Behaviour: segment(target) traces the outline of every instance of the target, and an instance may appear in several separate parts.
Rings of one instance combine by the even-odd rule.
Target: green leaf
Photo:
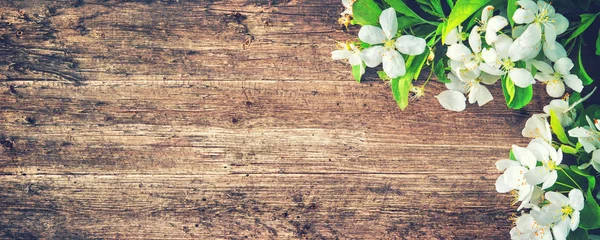
[[[487,4],[491,0],[458,0],[452,10],[448,18],[448,24],[444,33],[442,36],[442,43],[445,43],[445,38],[448,33],[454,28],[458,26],[467,19],[478,10]]]
[[[353,5],[353,16],[354,20],[357,24],[364,25],[377,25],[380,16],[382,11],[378,4],[371,0],[357,0]]]
[[[516,160],[516,158],[512,149],[511,149],[509,153],[509,159],[514,160]]]
[[[510,79],[508,75],[506,75],[502,77],[501,83],[503,90],[507,106],[509,104],[513,101],[515,93],[515,86],[511,79]]]
[[[582,47],[582,41],[580,41],[579,46],[578,55],[578,59],[577,63],[574,67],[574,68],[572,72],[578,73],[577,74],[580,78],[585,86],[592,84],[594,80],[590,77],[585,69],[583,64],[581,55]]]
[[[451,10],[454,6],[454,1],[452,0],[447,0],[447,3],[449,6]]]
[[[405,76],[392,79],[391,84],[393,96],[401,110],[403,110],[408,106],[409,92],[411,85],[412,79],[410,78],[404,77],[408,75],[405,75]]]
[[[353,65],[352,68],[352,74],[356,81],[359,82],[361,81],[362,74],[361,71],[361,65]]]
[[[575,38],[581,34],[593,23],[596,18],[600,13],[599,11],[599,13],[593,14],[588,13],[580,15],[581,21],[581,22],[578,28],[572,33],[570,37],[566,40],[565,45],[572,41]]]
[[[435,70],[434,72],[439,82],[446,83],[451,83],[451,80],[447,78],[446,74],[445,73],[445,67],[443,59],[441,59],[435,64],[434,69]]]
[[[595,54],[599,56],[600,56],[600,29],[598,32],[598,36],[596,40],[596,52]]]
[[[546,190],[547,191],[569,191],[573,188],[577,188],[577,185],[586,181],[587,180],[583,177],[573,172],[568,166],[564,165],[559,166],[563,169],[555,172],[557,172],[557,177],[556,184]]]
[[[412,80],[414,73],[413,62],[417,56],[409,56],[406,61],[407,71],[405,75],[392,79],[391,84],[392,91],[394,98],[401,110],[403,110],[408,106],[409,94],[410,89],[412,84]]]
[[[425,12],[437,17],[444,18],[445,16],[441,7],[441,5],[440,0],[417,0],[421,9]]]
[[[400,31],[408,28],[419,24],[421,23],[420,21],[410,17],[405,16],[401,16],[397,18],[398,24],[398,31]]]
[[[553,110],[550,110],[550,122],[551,128],[554,133],[557,137],[562,143],[567,144],[573,145],[575,144],[571,143],[566,134],[560,122],[560,120],[557,116]]]
[[[422,22],[428,22],[422,18],[418,15],[403,2],[403,0],[383,0],[387,3],[392,7],[398,12],[406,16],[414,18],[419,20]]]
[[[531,85],[525,88],[521,88],[515,85],[507,74],[502,79],[502,85],[506,102],[508,107],[512,109],[520,109],[527,105],[531,101],[533,97],[533,89]]]
[[[383,71],[377,71],[377,73],[381,80],[388,81],[392,79],[390,78],[389,77],[384,71]]]
[[[567,240],[574,240],[589,239],[587,230],[586,230],[579,228],[574,231],[571,231],[567,237]]]
[[[564,153],[568,154],[575,155],[577,154],[577,150],[574,148],[568,145],[561,145],[560,147],[563,152]]]
[[[580,213],[580,220],[579,227],[587,230],[600,228],[600,221],[597,220],[600,219],[600,207],[595,200],[591,189],[588,189],[585,198],[585,204],[583,209]]]
[[[582,170],[577,166],[575,165],[571,165],[569,168],[575,173],[578,175],[585,177],[587,180],[587,189],[591,189],[592,190],[595,188],[596,182],[595,178]]]
[[[508,19],[510,23],[511,27],[514,26],[514,20],[512,19],[514,14],[518,7],[517,2],[517,0],[508,0],[507,13]]]
[[[413,76],[413,80],[417,80],[425,63],[430,52],[429,49],[426,48],[424,52],[421,54],[415,57],[411,66],[408,67],[407,74],[412,74]]]

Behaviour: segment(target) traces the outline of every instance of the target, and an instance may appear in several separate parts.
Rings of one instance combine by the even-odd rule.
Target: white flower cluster
[[[383,69],[387,76],[391,78],[399,77],[406,74],[406,68],[404,59],[401,54],[410,55],[419,55],[425,51],[426,43],[424,39],[409,35],[402,35],[398,36],[398,22],[394,8],[389,8],[381,12],[379,19],[381,27],[366,25],[361,28],[358,34],[359,39],[363,42],[369,44],[370,46],[361,51],[358,47],[353,44],[344,44],[342,50],[336,50],[332,52],[332,58],[335,60],[349,59],[351,65],[356,66],[360,66],[360,76],[365,70],[365,65],[372,68],[376,67],[383,63]]]
[[[494,6],[488,6],[483,10],[479,25],[475,25],[470,32],[468,39],[468,48],[463,42],[461,27],[454,29],[447,35],[445,44],[449,45],[446,55],[450,59],[448,65],[452,70],[447,76],[452,82],[446,84],[447,90],[437,96],[441,105],[448,110],[463,111],[466,107],[464,94],[468,94],[468,99],[471,104],[476,102],[481,106],[492,100],[492,96],[488,89],[480,83],[493,84],[502,77],[508,77],[517,87],[525,88],[535,83],[535,79],[546,84],[546,89],[549,95],[556,98],[561,97],[565,91],[565,84],[575,91],[580,92],[583,87],[583,83],[577,76],[570,73],[574,63],[569,59],[563,46],[556,41],[556,36],[565,32],[569,24],[568,20],[560,14],[556,13],[553,6],[541,0],[536,3],[530,0],[518,0],[519,7],[512,18],[516,24],[523,24],[512,29],[512,37],[500,31],[508,25],[507,19],[501,16],[493,16]],[[483,45],[481,34],[484,34],[485,45]],[[550,66],[549,62],[554,62],[554,69]],[[533,68],[537,69],[537,73],[532,74]]]
[[[517,210],[529,209],[528,213],[524,213],[516,219],[515,226],[510,231],[511,239],[566,239],[570,231],[576,230],[579,224],[580,214],[584,207],[584,200],[583,192],[576,186],[571,186],[557,181],[558,177],[558,171],[564,171],[565,165],[560,165],[563,159],[563,153],[560,147],[557,151],[552,145],[552,132],[548,119],[551,111],[558,119],[562,127],[573,126],[576,116],[575,106],[582,102],[592,95],[593,91],[589,95],[570,105],[566,100],[558,99],[545,106],[543,114],[535,114],[528,119],[522,132],[523,136],[533,138],[526,148],[513,145],[512,152],[515,160],[505,159],[496,162],[497,169],[504,172],[495,183],[497,191],[501,193],[511,192],[515,197],[515,203],[521,202]],[[572,137],[578,137],[580,142],[588,153],[594,151],[594,155],[590,162],[578,167],[584,169],[592,165],[596,170],[600,170],[600,124],[596,119],[594,123],[588,118],[589,126],[572,128],[568,133]],[[568,193],[568,197],[561,192],[547,191],[556,184],[565,187],[572,188]]]

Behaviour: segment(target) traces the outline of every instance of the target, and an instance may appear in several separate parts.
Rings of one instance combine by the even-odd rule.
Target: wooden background
[[[510,207],[510,195],[495,193],[494,183],[499,174],[493,162],[507,156],[511,144],[526,144],[520,133],[526,119],[550,101],[539,84],[533,104],[520,112],[506,109],[499,84],[491,88],[496,100],[482,108],[471,106],[461,114],[442,110],[434,96],[445,88],[439,82],[428,85],[426,96],[414,102],[403,112],[396,108],[388,84],[376,79],[376,74],[370,71],[360,85],[351,78],[348,64],[329,59],[336,42],[355,38],[357,28],[347,31],[335,23],[342,8],[338,0],[295,0],[111,1],[0,1],[0,239],[172,238],[177,239],[245,238],[372,239],[506,239],[515,207]]]

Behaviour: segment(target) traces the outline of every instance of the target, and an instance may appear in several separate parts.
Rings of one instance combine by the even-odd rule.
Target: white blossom
[[[548,115],[544,114],[533,114],[526,122],[524,129],[522,130],[522,134],[524,137],[535,138],[540,138],[544,140],[549,143],[553,142],[552,141],[552,133],[550,127],[550,125],[547,120]]]
[[[417,55],[424,52],[426,45],[425,40],[411,35],[404,35],[394,39],[397,32],[398,24],[396,16],[396,11],[392,8],[388,8],[381,13],[379,20],[381,27],[366,25],[361,28],[358,35],[360,40],[373,45],[368,48],[363,50],[361,57],[368,67],[375,67],[382,63],[384,72],[391,78],[395,78],[406,74],[405,60],[400,53],[411,55]]]
[[[574,128],[568,131],[568,135],[572,137],[577,137],[579,142],[583,147],[585,151],[589,153],[597,149],[600,149],[600,129],[596,128],[596,124],[594,124],[590,118],[586,116],[589,126],[579,127]]]
[[[476,35],[474,36],[480,38],[479,33],[485,33],[485,39],[487,44],[490,45],[496,41],[498,37],[496,33],[508,25],[507,19],[501,16],[492,16],[494,8],[493,6],[488,6],[483,9],[481,19],[479,22],[480,26],[474,27]],[[472,36],[474,32],[472,30],[471,34]]]
[[[361,51],[354,44],[350,43],[343,43],[339,45],[343,48],[340,50],[336,50],[332,51],[332,58],[335,60],[339,60],[348,59],[350,64],[353,66],[360,66],[360,75],[364,74],[365,70],[365,63],[362,61],[361,56]]]
[[[514,190],[518,191],[516,202],[521,201],[521,203],[518,209],[529,206],[534,194],[534,186],[528,183],[525,176],[526,173],[535,167],[537,162],[534,154],[529,149],[520,147],[513,145],[512,150],[517,161],[507,159],[498,161],[496,164],[497,169],[505,172],[497,179],[495,185],[497,191],[501,193],[510,192],[508,191]]]
[[[530,62],[540,71],[533,77],[541,82],[546,83],[546,88],[547,92],[551,97],[558,98],[564,94],[565,90],[565,84],[577,92],[581,92],[583,88],[582,80],[575,75],[570,73],[570,71],[574,66],[574,65],[571,59],[564,57],[557,60],[554,65],[554,69],[548,64],[546,62],[534,60]]]
[[[554,185],[556,181],[558,176],[557,171],[560,167],[558,165],[562,162],[563,156],[562,150],[560,148],[557,152],[547,141],[538,138],[531,141],[527,148],[533,153],[538,161],[542,163],[542,166],[537,166],[532,169],[525,174],[525,177],[528,183],[532,185],[536,185],[542,183],[542,190],[546,189]]]
[[[540,44],[543,36],[549,48],[554,50],[556,41],[556,36],[565,32],[569,26],[569,22],[563,15],[556,13],[553,6],[541,0],[537,2],[537,4],[530,0],[520,0],[516,2],[520,5],[520,8],[516,10],[513,16],[513,20],[518,24],[525,24],[526,28],[518,38],[519,42],[522,47],[530,47]]]
[[[341,14],[342,16],[347,15],[353,16],[353,5],[356,0],[342,0],[342,5],[343,5],[345,9],[344,10]]]
[[[550,111],[553,111],[555,115],[559,120],[561,124],[561,126],[566,127],[572,125],[576,117],[576,113],[572,107],[571,107],[567,101],[560,99],[553,99],[548,105],[544,106],[543,110],[546,114],[550,115]]]
[[[511,239],[516,240],[532,240],[530,239],[539,240],[551,240],[552,236],[550,232],[550,227],[547,225],[542,225],[535,221],[535,219],[529,214],[522,214],[515,222],[515,226],[510,231]]]
[[[479,67],[483,70],[489,66],[493,68],[486,71],[487,72],[496,75],[496,73],[507,73],[516,86],[523,88],[527,87],[535,83],[535,81],[531,73],[526,69],[517,67],[516,62],[525,58],[528,58],[532,55],[537,55],[534,50],[528,48],[512,49],[519,44],[504,34],[500,34],[497,38],[493,45],[496,53],[497,53],[496,58],[492,57],[488,57],[484,58],[486,64],[483,68]]]
[[[568,193],[568,197],[558,192],[545,192],[545,198],[551,203],[543,207],[539,210],[532,210],[531,214],[536,220],[542,224],[548,223],[552,223],[552,232],[556,240],[564,240],[568,236],[569,232],[577,229],[580,221],[580,212],[584,207],[584,196],[580,189],[573,189]]]

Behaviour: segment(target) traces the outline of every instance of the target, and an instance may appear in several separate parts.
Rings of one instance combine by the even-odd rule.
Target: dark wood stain
[[[356,38],[356,28],[346,31],[335,23],[341,7],[338,0],[322,1],[313,0],[131,1],[107,0],[39,1],[0,1],[0,104],[0,238],[19,239],[125,239],[136,238],[243,239],[297,238],[318,239],[507,239],[512,211],[510,196],[495,193],[494,182],[498,175],[493,163],[506,156],[512,144],[527,144],[519,131],[531,112],[539,112],[550,99],[538,94],[526,110],[515,112],[505,108],[500,86],[490,88],[497,100],[481,108],[470,106],[463,114],[443,111],[433,96],[445,87],[432,82],[425,96],[402,113],[393,101],[388,84],[375,79],[376,72],[368,72],[366,82],[359,84],[352,80],[348,65],[329,58],[336,42]]]

